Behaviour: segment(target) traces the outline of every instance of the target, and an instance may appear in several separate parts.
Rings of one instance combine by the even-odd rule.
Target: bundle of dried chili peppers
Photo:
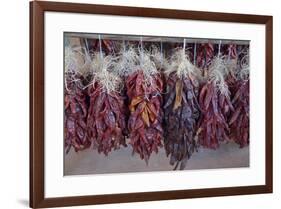
[[[163,83],[160,76],[157,72],[156,68],[152,63],[148,55],[140,51],[143,60],[141,60],[139,65],[127,76],[126,81],[127,94],[129,99],[129,107],[130,115],[128,121],[129,139],[131,144],[133,148],[133,153],[138,153],[143,160],[147,163],[152,152],[158,152],[158,148],[162,146],[163,132],[162,126],[161,126],[163,115],[161,108],[162,102],[162,97]]]
[[[235,142],[239,144],[241,148],[248,145],[249,143],[249,82],[248,80],[246,81],[238,81],[237,85],[237,89],[236,93],[233,98],[232,102],[235,109],[229,121],[229,123],[231,131],[231,137]]]
[[[197,135],[199,139],[200,143],[203,147],[214,149],[218,148],[220,141],[229,141],[229,128],[228,121],[227,117],[234,109],[231,102],[230,96],[230,92],[227,84],[225,81],[227,70],[223,58],[219,57],[215,57],[210,66],[207,73],[207,81],[203,86],[200,91],[199,98],[199,103],[202,113],[198,125]]]
[[[87,136],[86,131],[87,127],[86,124],[87,110],[86,95],[83,89],[81,78],[76,78],[78,77],[73,78],[74,75],[66,74],[66,81],[64,95],[65,93],[64,106],[65,115],[64,118],[64,133],[65,141],[66,153],[68,153],[72,146],[76,151],[82,150],[89,147],[91,143]]]
[[[180,164],[180,169],[184,169],[188,160],[196,149],[197,151],[198,144],[195,138],[196,128],[196,122],[199,116],[199,108],[197,99],[198,93],[198,82],[195,76],[195,70],[198,70],[195,66],[194,67],[181,49],[173,55],[170,69],[166,70],[167,75],[166,94],[165,93],[164,111],[165,143],[165,148],[167,156],[170,156],[170,164],[173,165],[176,163],[175,170]]]
[[[93,143],[94,148],[97,148],[98,152],[107,155],[113,149],[119,149],[121,145],[126,146],[125,140],[126,130],[126,121],[124,100],[120,86],[121,80],[114,72],[110,72],[110,68],[112,67],[112,59],[109,55],[103,58],[100,54],[96,54],[93,63],[93,67],[94,73],[92,85],[88,86],[88,94],[90,98],[90,103],[87,120],[88,134],[89,137]]]
[[[231,135],[230,136],[235,142],[239,144],[241,148],[248,145],[249,143],[249,62],[249,58],[248,51],[241,59],[240,63],[240,67],[239,71],[237,75],[237,81],[235,82],[234,89],[234,95],[232,99],[232,103],[234,107],[235,111],[232,114],[230,120],[229,118],[229,123],[231,131]]]
[[[64,95],[64,138],[66,153],[68,153],[72,147],[73,147],[76,152],[87,148],[91,145],[91,143],[87,136],[86,131],[87,128],[86,125],[87,110],[88,108],[86,100],[86,94],[84,90],[84,78],[83,73],[85,73],[85,66],[87,66],[89,57],[81,56],[78,49],[74,49],[71,47],[65,47],[65,72]]]

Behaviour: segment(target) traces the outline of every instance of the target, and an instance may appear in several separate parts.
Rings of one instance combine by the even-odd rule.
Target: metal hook
[[[143,37],[141,35],[140,39],[141,51],[143,51]]]
[[[228,57],[227,59],[229,62],[230,58],[231,50],[229,50],[229,48],[228,49]],[[229,47],[229,46],[231,45],[227,46]]]
[[[218,58],[220,56],[221,44],[221,40],[219,41],[218,50]]]
[[[160,48],[161,58],[163,54],[163,45],[162,40],[161,38],[160,44]]]
[[[186,39],[184,37],[183,44],[183,51],[185,54],[186,43]]]
[[[143,39],[141,35],[140,37],[140,47],[141,47],[140,51],[141,63],[143,63]]]
[[[196,43],[194,43],[194,55],[193,60],[194,58],[193,62],[195,66],[196,64],[196,55],[197,51],[196,47]]]
[[[163,47],[162,38],[160,41],[160,48],[161,62],[161,67],[162,69],[163,61]]]
[[[99,47],[101,59],[103,58],[102,46],[101,39],[101,35],[100,34],[98,35],[99,39]]]
[[[87,54],[89,54],[89,50],[87,38],[84,39],[86,48]]]
[[[125,46],[126,42],[125,44],[125,39],[123,39],[123,50],[126,51],[126,44]]]

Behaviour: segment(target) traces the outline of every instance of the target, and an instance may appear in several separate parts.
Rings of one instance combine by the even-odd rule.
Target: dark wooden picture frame
[[[204,197],[234,195],[256,194],[261,193],[272,193],[273,189],[273,177],[272,173],[273,167],[272,152],[273,146],[272,142],[273,116],[273,110],[272,106],[273,96],[272,86],[273,56],[273,16],[267,16],[208,12],[190,11],[133,7],[112,6],[70,3],[46,2],[36,2],[30,2],[30,207],[35,208],[66,206],[88,205],[93,204],[116,203],[143,201],[148,201]],[[96,14],[147,17],[167,18],[193,20],[209,21],[230,22],[260,24],[265,25],[266,49],[265,55],[266,85],[265,84],[266,92],[265,100],[266,116],[265,126],[266,132],[265,163],[265,185],[216,188],[152,192],[133,193],[104,195],[77,196],[71,197],[46,198],[44,194],[44,95],[44,11]]]

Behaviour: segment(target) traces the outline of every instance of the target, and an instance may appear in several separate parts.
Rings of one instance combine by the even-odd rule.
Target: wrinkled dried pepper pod
[[[244,80],[246,81],[238,81],[237,84],[237,90],[232,100],[233,105],[235,109],[235,110],[232,114],[230,119],[229,120],[229,125],[231,130],[231,134],[230,136],[236,143],[240,145],[240,149],[248,145],[249,143],[249,80]]]
[[[158,148],[162,146],[163,132],[162,126],[161,126],[163,115],[161,108],[162,100],[161,91],[162,93],[163,85],[162,81],[159,74],[151,75],[151,83],[145,82],[144,74],[142,70],[138,70],[131,74],[127,77],[126,82],[127,93],[129,100],[129,106],[130,114],[128,122],[129,137],[130,143],[133,148],[133,153],[138,153],[143,160],[147,163],[152,152],[158,152]]]
[[[126,121],[124,99],[122,95],[117,92],[113,92],[109,93],[105,91],[101,85],[97,81],[95,84],[88,87],[88,94],[90,98],[90,103],[87,120],[88,134],[89,137],[93,143],[94,148],[96,148],[99,153],[103,153],[106,155],[113,150],[119,149],[121,145],[126,146],[125,140],[126,130]]]
[[[64,103],[64,113],[65,111],[64,120],[64,133],[66,153],[70,152],[72,146],[76,152],[88,148],[91,144],[91,143],[87,136],[86,132],[87,128],[86,124],[87,110],[86,95],[82,87],[81,77],[77,77],[74,83],[72,75],[69,73],[65,75],[66,77],[66,81],[64,95],[65,98]]]
[[[171,73],[168,78],[166,89],[167,89],[165,97],[164,106],[164,117],[165,137],[164,139],[166,152],[167,156],[170,156],[170,164],[173,165],[176,163],[175,170],[180,164],[180,169],[184,169],[186,165],[187,161],[191,156],[193,152],[197,150],[198,145],[197,141],[194,136],[196,132],[196,123],[199,116],[199,110],[197,98],[198,94],[198,82],[194,77],[188,76],[184,78],[179,78],[175,73]]]

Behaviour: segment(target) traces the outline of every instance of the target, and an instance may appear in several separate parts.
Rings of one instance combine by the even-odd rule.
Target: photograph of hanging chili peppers
[[[249,50],[250,42],[245,40],[208,39],[127,35],[74,33],[66,32],[64,38],[64,175],[71,175],[115,173],[184,170],[249,167],[249,70]]]

